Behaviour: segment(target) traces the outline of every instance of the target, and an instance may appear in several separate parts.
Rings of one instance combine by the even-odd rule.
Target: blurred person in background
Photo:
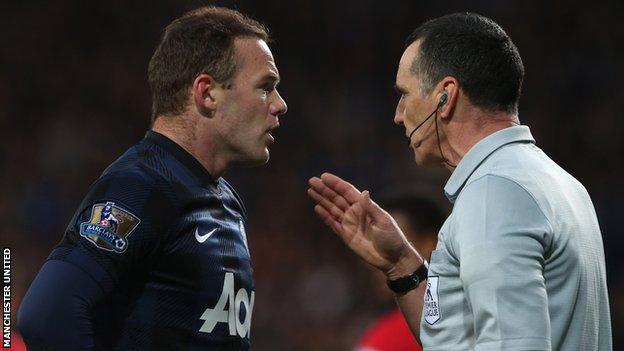
[[[274,142],[270,132],[279,126],[279,116],[286,112],[286,105],[276,89],[280,77],[267,41],[268,35],[264,26],[236,11],[217,7],[203,7],[185,14],[168,25],[149,63],[148,76],[153,100],[152,127],[143,139],[110,165],[91,187],[71,221],[62,240],[53,250],[22,301],[18,318],[19,328],[30,349],[98,349],[105,350],[166,349],[247,350],[250,346],[251,319],[255,296],[251,262],[245,233],[246,213],[240,198],[222,176],[230,167],[266,164],[269,158],[268,146]],[[93,139],[103,143],[114,143],[115,129],[124,125],[107,125],[105,119],[101,125],[107,130]]]
[[[423,257],[428,260],[437,243],[437,234],[447,214],[445,210],[432,196],[406,191],[394,192],[380,197],[380,205],[387,210],[404,234],[406,238]],[[382,316],[368,328],[356,347],[354,351],[407,351],[422,350],[420,345],[416,341],[399,309],[395,307],[393,311]],[[384,280],[384,274],[375,275]],[[391,299],[390,291],[384,289]]]
[[[603,241],[593,204],[585,188],[537,147],[528,127],[519,124],[518,109],[524,70],[518,50],[503,29],[492,20],[473,13],[456,13],[427,21],[410,35],[397,72],[396,87],[401,96],[396,109],[394,122],[403,126],[418,165],[445,166],[452,174],[443,190],[455,207],[439,232],[437,245],[429,265],[408,241],[394,219],[372,200],[368,191],[361,192],[351,184],[330,173],[311,178],[308,193],[316,203],[315,212],[361,258],[384,273],[410,328],[426,350],[612,350],[612,340]]]

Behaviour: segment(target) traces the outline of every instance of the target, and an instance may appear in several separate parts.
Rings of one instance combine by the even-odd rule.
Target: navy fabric
[[[224,179],[213,179],[195,158],[163,135],[150,131],[144,139],[111,164],[91,187],[72,219],[62,240],[52,252],[22,303],[20,314],[20,327],[29,346],[40,345],[52,349],[75,349],[79,345],[105,350],[163,349],[174,350],[246,350],[250,347],[248,324],[251,318],[254,294],[253,272],[245,235],[246,214],[240,198]],[[113,203],[120,213],[138,217],[138,224],[126,236],[123,251],[107,249],[89,239],[81,229],[81,224],[92,221],[98,207]],[[224,292],[228,273],[233,279],[232,293]],[[218,311],[230,311],[237,316],[224,320]],[[43,317],[52,319],[56,325],[41,324],[35,321]],[[100,216],[110,218],[111,205]],[[205,319],[215,319],[219,320],[210,327]],[[226,301],[225,305],[217,306],[220,301]]]

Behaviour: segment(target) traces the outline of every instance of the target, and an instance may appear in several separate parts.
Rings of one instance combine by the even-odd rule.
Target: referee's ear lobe
[[[217,106],[217,101],[216,97],[219,84],[215,81],[213,77],[207,74],[200,74],[195,79],[191,88],[191,100],[200,114],[206,117],[212,117]]]

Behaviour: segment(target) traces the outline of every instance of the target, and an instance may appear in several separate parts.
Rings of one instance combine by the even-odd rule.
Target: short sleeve
[[[172,197],[161,182],[139,171],[125,171],[120,173],[110,174],[99,179],[91,188],[72,219],[61,242],[53,251],[49,258],[65,261],[80,267],[94,278],[107,291],[131,273],[143,270],[156,259],[173,221],[176,213]]]
[[[547,295],[543,272],[545,257],[552,235],[552,230],[547,219],[529,192],[513,181],[499,176],[487,175],[467,184],[453,208],[454,221],[452,230],[455,234],[450,240],[454,254],[460,262],[460,277],[466,298],[474,315],[475,350],[550,350],[550,325]]]

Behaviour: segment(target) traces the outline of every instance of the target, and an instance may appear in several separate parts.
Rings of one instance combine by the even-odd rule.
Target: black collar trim
[[[218,183],[200,162],[192,155],[175,142],[164,135],[149,129],[145,136],[145,140],[161,147],[170,153],[179,161],[183,164],[195,175],[203,182],[206,184],[210,184],[217,185]]]

